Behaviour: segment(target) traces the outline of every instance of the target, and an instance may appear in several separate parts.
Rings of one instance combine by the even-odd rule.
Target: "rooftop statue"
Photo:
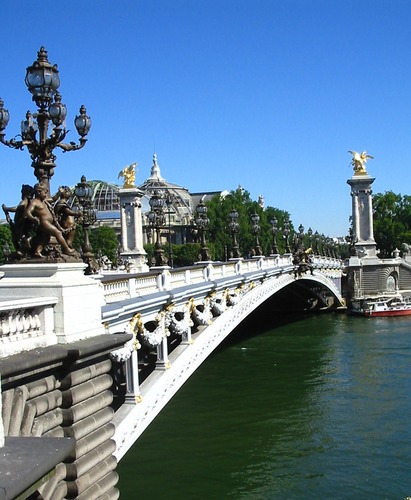
[[[123,188],[130,188],[135,187],[135,169],[137,165],[137,162],[134,163],[125,167],[119,172],[118,177],[118,178],[123,177],[124,181]]]
[[[354,169],[354,175],[360,175],[367,174],[366,167],[366,163],[368,159],[374,159],[374,157],[370,155],[368,155],[365,150],[361,153],[359,153],[355,151],[348,151],[353,157],[351,163]]]

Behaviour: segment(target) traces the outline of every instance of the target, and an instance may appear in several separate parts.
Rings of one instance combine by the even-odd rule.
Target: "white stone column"
[[[352,218],[354,242],[358,257],[376,257],[376,243],[374,239],[373,226],[372,195],[371,186],[375,179],[371,177],[366,173],[356,174],[346,182],[351,186],[352,206]]]
[[[126,362],[126,380],[127,390],[125,398],[127,402],[134,403],[138,403],[142,401],[141,395],[139,389],[138,364],[137,351],[134,349],[130,357]]]
[[[170,363],[168,357],[168,350],[167,337],[165,334],[164,336],[161,343],[157,346],[157,357],[156,368],[162,369],[165,370],[169,368],[170,368]]]
[[[143,234],[141,216],[141,199],[144,193],[135,187],[123,188],[119,190],[120,203],[121,209],[121,235],[122,247],[121,257],[130,262],[130,272],[145,272],[149,270],[146,260],[146,253],[143,246]]]

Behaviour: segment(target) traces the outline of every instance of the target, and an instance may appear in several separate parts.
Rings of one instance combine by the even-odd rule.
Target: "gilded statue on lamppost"
[[[91,126],[91,118],[87,116],[85,107],[81,106],[80,113],[75,119],[75,126],[80,136],[78,144],[74,142],[67,143],[63,142],[68,132],[65,125],[67,110],[58,91],[60,84],[59,72],[56,65],[50,65],[45,48],[41,47],[36,61],[27,68],[25,82],[38,109],[33,115],[29,110],[21,124],[20,139],[13,138],[7,141],[4,133],[10,118],[8,110],[4,108],[4,102],[0,98],[0,142],[11,148],[22,150],[26,147],[30,154],[37,182],[33,187],[23,183],[21,194],[21,200],[16,207],[6,207],[3,203],[3,209],[9,222],[16,251],[11,260],[29,261],[36,259],[67,262],[68,257],[75,261],[82,260],[71,246],[73,237],[67,238],[67,233],[73,231],[74,227],[64,227],[63,218],[67,216],[67,211],[56,212],[53,205],[60,200],[61,204],[66,202],[66,189],[62,186],[53,197],[50,191],[50,181],[56,168],[54,149],[59,148],[66,152],[81,149],[86,143],[86,138]],[[10,216],[10,212],[15,214],[13,221]]]

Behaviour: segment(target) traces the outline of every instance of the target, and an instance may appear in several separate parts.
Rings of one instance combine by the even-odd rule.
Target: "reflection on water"
[[[119,464],[121,498],[166,499],[199,499],[374,498],[404,498],[411,495],[411,319],[405,318],[370,319],[333,315],[319,315],[267,329],[268,322],[249,321],[217,352],[212,355],[189,380],[150,426]]]

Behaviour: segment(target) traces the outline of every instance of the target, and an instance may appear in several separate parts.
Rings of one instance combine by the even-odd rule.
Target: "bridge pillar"
[[[126,362],[126,387],[127,387],[125,399],[127,403],[137,403],[141,401],[141,397],[139,389],[138,364],[137,353],[138,352],[134,350],[129,358]]]
[[[168,357],[168,351],[167,338],[168,337],[164,336],[161,342],[157,347],[157,355],[156,368],[157,368],[161,370],[165,370],[169,368],[170,367],[170,363]]]
[[[135,187],[130,188],[124,188],[119,190],[120,203],[121,209],[121,240],[122,248],[121,257],[130,263],[130,272],[145,272],[149,270],[146,260],[146,253],[143,246],[143,236],[141,210],[141,199],[144,193]]]
[[[374,239],[373,228],[372,195],[371,186],[375,179],[371,177],[367,172],[359,175],[357,171],[347,182],[351,187],[352,205],[352,213],[353,235],[356,252],[359,257],[376,257],[376,243]]]

